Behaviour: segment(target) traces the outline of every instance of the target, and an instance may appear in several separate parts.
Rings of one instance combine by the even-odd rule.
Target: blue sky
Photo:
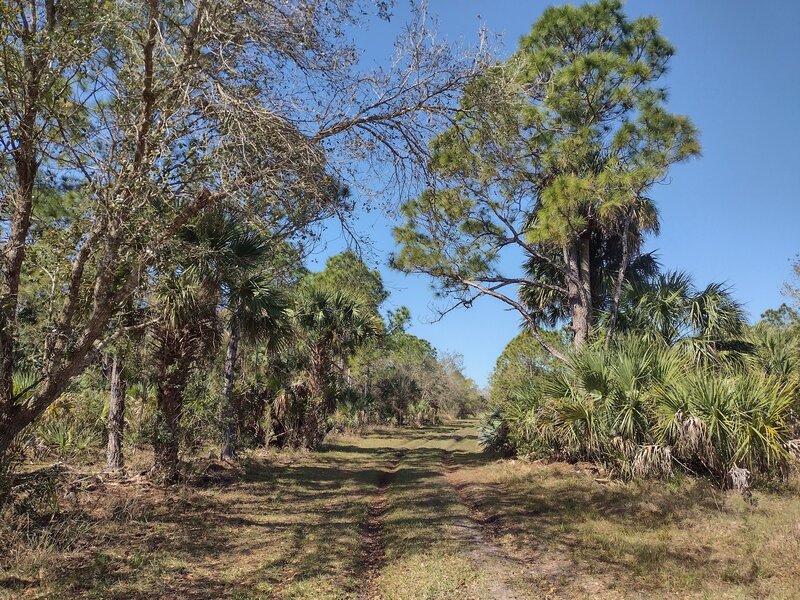
[[[688,270],[700,286],[712,281],[727,281],[753,318],[785,301],[780,289],[790,276],[790,259],[800,251],[800,78],[800,2],[793,0],[769,0],[759,3],[743,0],[629,0],[625,8],[631,16],[654,15],[661,19],[663,33],[677,48],[666,83],[670,91],[670,109],[690,116],[700,130],[704,156],[673,168],[669,183],[657,187],[652,194],[660,210],[662,233],[648,244],[657,251],[664,267]],[[456,310],[435,323],[434,297],[425,278],[394,273],[385,263],[394,246],[390,228],[395,224],[380,211],[360,213],[356,228],[371,237],[374,248],[364,256],[369,264],[380,269],[391,295],[388,308],[407,305],[415,318],[410,332],[429,340],[440,350],[463,354],[466,374],[483,386],[505,344],[519,331],[519,318],[492,299],[479,300],[471,309]],[[501,57],[507,56],[550,2],[511,0],[430,0],[430,11],[438,17],[440,34],[453,41],[475,42],[480,18],[491,32],[503,34]],[[406,4],[400,0],[391,23],[376,23],[359,38],[367,62],[384,62],[392,52],[391,43],[407,13]],[[319,269],[328,255],[341,251],[345,242],[333,227],[308,266]]]

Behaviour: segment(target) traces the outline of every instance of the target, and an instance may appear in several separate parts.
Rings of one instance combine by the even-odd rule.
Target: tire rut
[[[361,556],[359,562],[362,585],[358,598],[365,599],[372,599],[377,597],[377,581],[385,563],[384,517],[388,509],[386,490],[394,479],[402,459],[406,452],[405,450],[395,450],[395,456],[386,468],[379,471],[377,481],[377,493],[367,509],[366,519],[361,526],[359,534],[361,546]]]
[[[503,545],[492,540],[500,539],[502,533],[497,525],[492,523],[492,519],[476,507],[467,496],[463,487],[456,484],[450,476],[457,468],[453,462],[452,451],[442,450],[442,466],[444,475],[454,492],[458,500],[467,510],[468,516],[458,520],[456,524],[472,547],[471,556],[477,563],[486,566],[492,564],[499,577],[491,577],[489,590],[495,600],[518,600],[531,597],[528,593],[520,592],[512,588],[505,580],[521,574],[526,580],[539,579],[527,561],[513,553]],[[556,596],[545,595],[544,598],[552,598]]]

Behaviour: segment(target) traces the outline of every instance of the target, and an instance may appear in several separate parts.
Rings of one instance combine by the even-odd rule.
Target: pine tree
[[[547,8],[510,59],[496,66],[467,86],[461,102],[461,119],[433,141],[431,166],[437,183],[402,208],[406,223],[395,232],[402,249],[392,262],[400,270],[431,275],[444,292],[466,306],[480,296],[496,297],[521,313],[536,340],[556,356],[560,354],[539,332],[540,319],[514,294],[520,286],[539,291],[567,309],[576,347],[586,344],[596,320],[597,268],[592,263],[598,245],[617,244],[616,271],[599,275],[611,280],[608,311],[616,315],[622,285],[632,263],[638,258],[643,235],[658,232],[658,214],[649,196],[652,186],[664,179],[670,166],[700,152],[696,131],[688,118],[666,111],[667,92],[659,83],[675,50],[660,33],[656,18],[627,19],[618,0],[602,0],[598,3]],[[518,274],[503,273],[504,257],[512,247],[528,256],[534,267]],[[556,279],[540,276],[543,270],[557,273]]]

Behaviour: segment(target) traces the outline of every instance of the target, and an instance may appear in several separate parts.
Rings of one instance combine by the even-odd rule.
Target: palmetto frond
[[[680,346],[667,346],[661,339],[651,342],[639,336],[620,336],[606,349],[594,345],[572,355],[562,369],[542,374],[543,380],[529,394],[534,403],[513,399],[505,409],[511,439],[521,438],[524,447],[542,447],[554,457],[599,461],[624,477],[669,476],[675,464],[714,475],[722,484],[731,485],[731,473],[737,473],[739,483],[744,475],[748,481],[784,474],[799,445],[793,441],[798,384],[777,375],[765,375],[762,369],[746,369],[746,365],[726,368],[697,362]]]
[[[309,284],[302,287],[297,293],[294,304],[290,311],[291,316],[309,344],[325,343],[336,351],[348,351],[369,339],[380,334],[382,330],[382,323],[380,319],[361,298],[340,290],[334,291],[319,285]]]
[[[742,306],[733,299],[730,289],[720,284],[713,283],[698,291],[687,273],[679,272],[667,272],[657,276],[654,280],[628,284],[624,287],[617,329],[622,332],[630,332],[646,340],[662,343],[667,346],[683,345],[697,361],[704,362],[724,356],[733,356],[747,352],[750,348],[742,341],[746,320]]]
[[[268,349],[276,349],[284,343],[291,333],[291,326],[288,310],[289,304],[284,294],[274,288],[263,274],[257,273],[244,278],[237,282],[237,286],[230,290],[229,312],[231,321],[246,340],[266,342]]]

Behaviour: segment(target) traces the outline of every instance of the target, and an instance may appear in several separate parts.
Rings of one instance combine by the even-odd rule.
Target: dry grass
[[[323,453],[267,453],[250,459],[242,474],[232,482],[226,473],[206,479],[202,484],[161,488],[139,483],[120,485],[101,483],[89,490],[76,490],[72,499],[63,500],[53,522],[37,523],[26,531],[46,537],[56,523],[83,524],[66,545],[40,544],[22,531],[13,544],[17,551],[1,560],[0,587],[8,597],[86,598],[335,598],[351,596],[357,584],[358,528],[375,485],[375,467],[381,460],[381,455],[334,449]]]
[[[602,483],[587,469],[561,464],[548,465],[491,459],[477,451],[473,422],[435,428],[375,431],[362,437],[340,437],[319,453],[261,453],[248,458],[239,473],[218,468],[188,484],[162,488],[139,482],[121,484],[91,476],[89,466],[57,475],[57,510],[49,497],[23,516],[6,512],[0,519],[0,598],[284,598],[288,599],[349,598],[417,599],[606,598],[794,598],[800,585],[800,506],[797,489],[754,493],[754,504],[695,480],[637,484]]]
[[[670,482],[610,483],[598,478],[587,465],[543,464],[507,460],[481,465],[465,465],[450,476],[463,498],[510,552],[521,557],[542,575],[538,590],[545,596],[569,598],[797,598],[800,585],[800,498],[797,481],[785,490],[755,493],[751,503],[735,492],[722,492],[706,482],[686,478]]]

